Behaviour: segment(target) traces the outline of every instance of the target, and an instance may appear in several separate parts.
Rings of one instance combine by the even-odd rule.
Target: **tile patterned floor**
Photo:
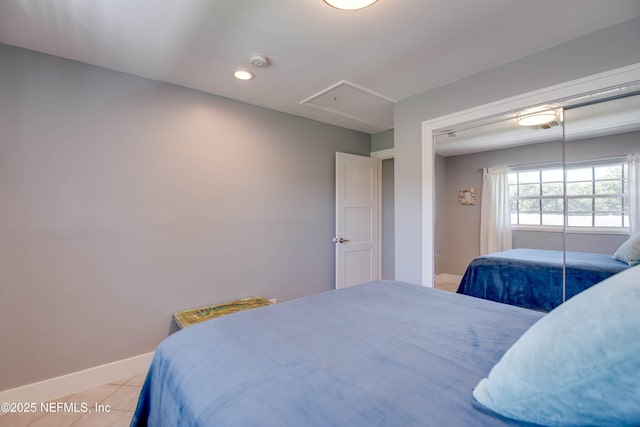
[[[0,413],[0,427],[24,427],[28,426],[41,427],[89,427],[93,426],[106,427],[122,427],[130,425],[133,414],[143,382],[146,374],[140,374],[55,400],[52,402],[65,402],[69,408],[71,403],[76,403],[77,412],[71,411],[50,412],[18,413]],[[84,402],[91,411],[85,413],[80,410]],[[103,412],[94,411],[96,403],[100,408],[104,408]]]
[[[444,282],[435,285],[435,288],[452,292],[456,292],[459,286],[459,284],[458,283],[448,282]]]

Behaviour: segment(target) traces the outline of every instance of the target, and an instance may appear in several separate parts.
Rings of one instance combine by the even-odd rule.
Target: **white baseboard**
[[[79,371],[42,381],[6,390],[0,392],[0,402],[45,402],[92,388],[138,374],[145,373],[149,368],[154,352],[145,354]]]
[[[449,283],[453,283],[460,284],[461,280],[462,280],[462,276],[445,273],[444,274],[440,274],[435,277],[436,284]]]

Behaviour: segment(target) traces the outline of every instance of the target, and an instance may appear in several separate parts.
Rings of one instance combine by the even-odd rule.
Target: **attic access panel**
[[[314,107],[322,110],[358,121],[371,126],[378,131],[383,131],[393,128],[393,106],[396,101],[375,92],[359,86],[347,81],[343,80],[323,90],[312,96],[301,101],[300,104]]]

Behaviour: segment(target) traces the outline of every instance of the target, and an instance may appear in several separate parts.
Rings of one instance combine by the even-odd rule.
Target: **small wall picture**
[[[459,198],[460,204],[465,205],[475,205],[476,199],[475,189],[473,188],[462,188],[460,189]]]

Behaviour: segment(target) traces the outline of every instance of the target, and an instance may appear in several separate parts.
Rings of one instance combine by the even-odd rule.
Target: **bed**
[[[567,251],[564,256],[562,251],[530,249],[514,249],[477,257],[470,263],[461,281],[457,293],[537,310],[549,311],[563,303],[563,262],[566,262],[566,300],[597,283],[628,268],[628,264],[618,260],[612,259],[610,255]]]
[[[543,313],[430,288],[393,281],[378,281],[343,289],[335,290],[267,307],[245,311],[198,324],[170,336],[157,348],[139,399],[132,425],[137,426],[363,426],[493,426],[532,425],[502,417],[474,401],[472,390],[504,353]]]

